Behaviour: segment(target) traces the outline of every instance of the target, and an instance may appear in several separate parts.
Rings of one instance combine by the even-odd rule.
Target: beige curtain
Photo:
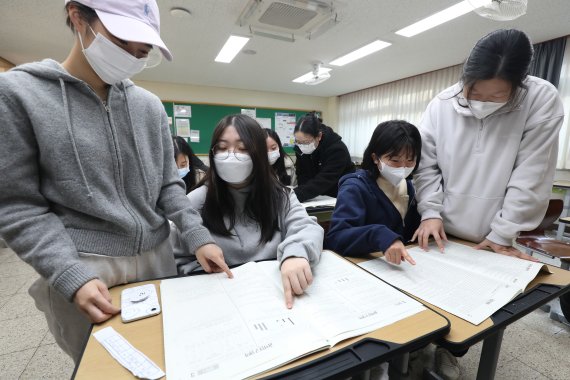
[[[565,51],[559,81],[558,90],[563,102],[565,113],[565,118],[559,136],[559,148],[557,164],[557,169],[570,169],[570,157],[569,144],[570,136],[569,132],[570,116],[570,37],[567,38]]]
[[[353,157],[361,158],[375,127],[381,122],[394,119],[402,119],[416,125],[420,122],[422,115],[431,99],[444,89],[457,82],[460,78],[462,65],[457,65],[448,68],[381,85],[371,88],[340,96],[339,105],[339,116],[338,131]]]

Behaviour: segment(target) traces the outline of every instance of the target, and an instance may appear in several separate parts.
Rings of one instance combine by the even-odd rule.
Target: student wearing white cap
[[[108,286],[177,274],[169,239],[169,218],[177,225],[186,249],[191,255],[198,252],[222,258],[218,270],[230,271],[224,266],[222,253],[186,197],[183,182],[178,178],[165,111],[157,97],[128,80],[149,65],[151,51],[157,48],[167,60],[173,58],[159,35],[159,12],[155,0],[82,0],[72,1],[66,0],[67,23],[75,34],[75,42],[67,58],[61,63],[49,59],[19,66],[0,76],[0,111],[4,131],[0,146],[0,235],[21,258],[32,266],[42,276],[28,290],[43,313],[57,342],[74,360],[78,360],[91,322],[103,322],[120,311],[112,305]]]

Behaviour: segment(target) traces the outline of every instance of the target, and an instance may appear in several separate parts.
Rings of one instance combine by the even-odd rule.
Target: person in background
[[[405,121],[394,120],[380,123],[376,128],[364,153],[362,169],[344,176],[340,179],[338,196],[329,231],[326,238],[325,247],[346,256],[362,256],[379,251],[383,252],[387,261],[399,265],[403,260],[415,265],[415,261],[408,253],[404,245],[411,239],[420,222],[420,216],[417,211],[414,190],[410,176],[419,164],[421,155],[421,138],[419,132],[415,126]]]
[[[273,173],[267,157],[266,134],[255,120],[245,115],[237,114],[224,117],[214,129],[209,156],[211,166],[203,181],[188,196],[193,207],[201,212],[203,221],[219,246],[223,248],[223,253],[203,254],[199,252],[195,257],[179,256],[175,247],[179,272],[187,275],[201,266],[206,272],[216,272],[223,268],[253,261],[276,259],[281,262],[281,271],[287,308],[292,308],[294,294],[301,295],[313,281],[311,267],[318,263],[322,249],[324,232],[313,217],[309,216],[292,191],[282,184]]]
[[[294,128],[296,163],[296,170],[298,185],[294,190],[299,200],[303,202],[320,195],[336,197],[338,190],[338,181],[344,175],[355,171],[355,167],[345,144],[341,141],[341,137],[330,128],[322,123],[315,113],[311,112],[298,120]]]
[[[135,85],[128,79],[149,65],[153,48],[170,60],[172,56],[159,35],[159,8],[154,0],[132,0],[127,7],[120,1],[86,0],[65,1],[67,24],[74,33],[74,45],[62,64],[50,59],[19,66],[0,75],[0,111],[3,131],[0,143],[0,235],[20,258],[32,266],[41,276],[29,289],[38,309],[44,313],[50,330],[59,346],[77,362],[80,357],[92,323],[101,323],[120,311],[112,302],[108,287],[177,274],[169,239],[169,217],[183,233],[182,243],[189,253],[202,255],[206,251],[220,251],[185,195],[174,164],[171,139],[164,107],[155,95]]]
[[[285,159],[290,159],[286,152],[285,152],[283,148],[279,137],[277,133],[271,129],[265,127],[266,140],[268,155],[269,162],[278,178],[281,183],[289,187],[292,184],[291,177],[287,172],[285,164]]]
[[[184,181],[186,188],[186,194],[188,194],[195,186],[199,179],[199,174],[198,169],[205,173],[208,169],[208,166],[203,163],[193,152],[192,148],[185,139],[179,136],[173,136],[172,138],[174,150],[174,156],[178,170],[179,177]]]
[[[550,199],[557,157],[559,131],[564,117],[564,109],[556,88],[547,81],[528,75],[529,66],[533,56],[533,48],[527,35],[519,30],[496,30],[482,38],[476,43],[464,65],[461,80],[438,95],[428,105],[419,127],[422,138],[422,160],[414,178],[417,193],[418,207],[422,221],[415,235],[421,248],[428,249],[428,240],[432,235],[442,251],[447,233],[478,244],[475,249],[486,249],[502,254],[530,260],[537,260],[512,246],[520,231],[533,230],[542,220]],[[459,378],[458,366],[457,371],[444,378]],[[438,358],[442,361],[455,360],[449,357]]]

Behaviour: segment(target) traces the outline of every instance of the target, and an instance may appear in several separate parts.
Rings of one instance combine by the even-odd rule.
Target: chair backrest
[[[532,232],[536,233],[538,232],[542,232],[549,227],[556,221],[557,221],[561,214],[563,209],[563,200],[559,199],[551,199],[550,201],[544,217],[542,221],[536,229]]]

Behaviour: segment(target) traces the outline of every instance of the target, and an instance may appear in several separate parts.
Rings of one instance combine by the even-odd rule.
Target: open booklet
[[[478,325],[523,291],[543,267],[548,271],[545,265],[488,251],[478,250],[459,243],[447,242],[443,254],[436,245],[429,245],[430,250],[426,252],[418,247],[407,249],[416,262],[415,267],[404,262],[400,266],[389,263],[382,258],[363,262],[358,265],[396,287],[461,318],[473,324]]]
[[[310,199],[302,203],[302,204],[305,208],[324,207],[334,207],[336,204],[336,198],[335,198],[328,196],[320,195],[318,196]]]
[[[318,265],[313,268],[314,281],[304,295],[296,298],[292,310],[286,309],[279,264],[275,261],[248,263],[233,269],[234,279],[228,279],[225,274],[212,274],[165,280],[161,282],[166,373],[169,380],[190,378],[199,379],[245,378],[274,368],[313,352],[331,347],[342,340],[372,331],[425,310],[424,306],[332,252],[324,251]]]

